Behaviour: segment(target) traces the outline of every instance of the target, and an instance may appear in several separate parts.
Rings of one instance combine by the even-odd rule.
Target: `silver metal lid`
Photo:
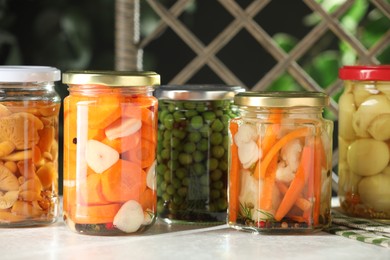
[[[155,95],[158,99],[165,100],[228,100],[232,100],[237,93],[246,91],[244,87],[238,86],[212,84],[200,85],[194,85],[162,85],[156,90]]]
[[[319,92],[307,92],[303,91],[299,92],[287,91],[282,91],[280,92],[246,92],[240,93],[235,96],[234,101],[235,105],[251,107],[281,107],[279,108],[288,107],[325,107],[329,105],[329,97],[325,93]]]

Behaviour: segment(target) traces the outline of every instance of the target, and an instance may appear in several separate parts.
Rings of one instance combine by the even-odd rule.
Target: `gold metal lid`
[[[132,87],[149,86],[160,85],[160,75],[154,72],[148,71],[143,71],[139,72],[135,71],[87,71],[70,71],[63,73],[62,78],[62,82],[65,84],[93,84],[109,86],[122,87]]]
[[[256,107],[281,107],[279,108],[288,107],[323,107],[328,106],[329,102],[329,97],[325,93],[319,92],[301,92],[283,91],[281,92],[242,92],[237,94],[234,99],[234,103],[239,106]]]

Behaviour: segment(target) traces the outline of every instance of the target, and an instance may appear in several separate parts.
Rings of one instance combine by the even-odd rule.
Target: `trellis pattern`
[[[332,13],[328,13],[314,0],[302,0],[306,5],[320,16],[322,21],[317,25],[288,53],[279,47],[272,38],[253,18],[272,1],[270,0],[254,0],[244,10],[235,0],[218,0],[222,7],[226,9],[234,18],[208,45],[203,44],[178,18],[188,4],[194,0],[177,0],[169,10],[157,0],[145,0],[161,19],[155,31],[141,40],[139,33],[140,5],[139,0],[116,0],[116,70],[142,70],[142,50],[169,27],[192,49],[196,55],[169,83],[184,84],[202,68],[207,65],[222,80],[227,84],[246,86],[217,56],[217,53],[227,44],[244,28],[258,43],[260,47],[267,51],[277,62],[255,85],[249,87],[253,90],[264,90],[283,73],[287,71],[305,90],[323,91],[331,96],[340,90],[342,83],[339,79],[330,86],[324,89],[311,77],[304,70],[297,61],[329,30],[340,39],[349,44],[356,52],[361,64],[379,64],[377,57],[390,43],[390,30],[373,46],[369,49],[365,48],[361,42],[353,35],[344,29],[339,22],[339,18],[348,11],[355,0],[347,0]],[[390,4],[385,0],[371,0],[370,2],[390,20]],[[338,107],[335,101],[331,100],[330,109],[337,115]],[[335,175],[333,189],[337,190],[337,177]],[[337,151],[334,151],[334,164],[337,164]]]

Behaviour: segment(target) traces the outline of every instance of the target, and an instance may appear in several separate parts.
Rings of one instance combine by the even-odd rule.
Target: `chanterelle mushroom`
[[[43,129],[43,124],[41,120],[35,116],[29,113],[23,112],[18,112],[20,113],[15,113],[9,116],[4,117],[0,118],[0,141],[9,141],[13,142],[18,150],[28,149],[37,144],[39,140],[38,130]]]
[[[2,165],[0,165],[0,190],[5,191],[11,191],[18,190],[19,188],[19,183],[17,178],[9,169]]]

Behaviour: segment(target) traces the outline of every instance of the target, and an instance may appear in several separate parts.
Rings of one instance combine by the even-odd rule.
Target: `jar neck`
[[[271,114],[281,114],[286,117],[290,116],[294,117],[313,118],[317,118],[322,119],[323,107],[301,107],[279,108],[271,108],[249,107],[239,107],[239,111],[242,117],[259,118],[267,118]]]
[[[117,87],[113,86],[93,85],[69,85],[68,90],[71,95],[80,95],[87,96],[103,94],[107,94],[114,93],[112,94],[133,95],[140,94],[150,96],[153,94],[154,88],[153,86],[130,87],[125,87],[119,86]]]

